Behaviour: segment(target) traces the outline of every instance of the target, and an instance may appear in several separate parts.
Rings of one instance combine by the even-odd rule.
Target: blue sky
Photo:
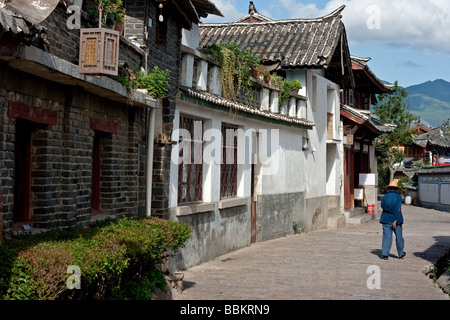
[[[253,0],[255,6],[259,13],[276,20],[280,19],[311,18],[320,17],[330,13],[342,5],[347,5],[342,14],[349,42],[350,54],[362,57],[370,57],[369,67],[379,78],[392,83],[397,80],[401,86],[405,87],[425,82],[430,80],[443,79],[450,82],[450,1],[446,0],[328,0],[310,1],[288,0]],[[224,15],[224,18],[210,16],[202,21],[206,23],[223,22],[231,22],[248,13],[249,1],[239,0],[212,0]]]

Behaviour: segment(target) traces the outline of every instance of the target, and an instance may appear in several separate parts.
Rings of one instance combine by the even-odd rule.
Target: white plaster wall
[[[199,28],[197,24],[193,23],[192,26],[192,30],[182,29],[182,45],[188,46],[189,47],[193,49],[197,49],[198,48],[200,35],[199,32]]]
[[[309,139],[310,149],[306,156],[306,169],[305,167],[307,185],[306,188],[307,192],[305,197],[310,198],[320,197],[328,195],[340,195],[341,183],[343,170],[342,161],[343,157],[342,138],[342,133],[340,127],[340,119],[339,86],[323,77],[323,72],[319,70],[306,71],[306,82],[304,86],[306,89],[308,99],[307,104],[307,118],[315,123],[315,127],[307,133]],[[334,114],[334,146],[327,148],[327,111]],[[330,94],[330,89],[334,90],[334,94]]]
[[[268,150],[262,158],[266,165],[257,165],[259,176],[256,187],[257,195],[299,192],[305,191],[307,183],[306,155],[308,151],[302,151],[302,139],[308,130],[277,125],[234,115],[230,113],[197,106],[186,102],[179,101],[175,112],[173,141],[178,141],[177,131],[180,113],[203,119],[204,131],[213,128],[220,132],[222,122],[239,126],[247,135],[245,143],[245,149],[246,158],[244,163],[238,166],[238,197],[249,197],[251,193],[251,163],[253,138],[252,131],[259,132],[259,142],[267,142],[260,136],[266,132],[271,134],[275,141],[267,141]],[[220,164],[213,162],[204,162],[203,202],[216,202],[220,200]],[[178,164],[171,160],[169,208],[177,207]],[[221,139],[215,139],[211,142],[204,142],[204,151],[210,151],[209,146],[214,145],[217,152],[218,159],[221,159]],[[179,144],[172,146],[173,160],[179,153]]]

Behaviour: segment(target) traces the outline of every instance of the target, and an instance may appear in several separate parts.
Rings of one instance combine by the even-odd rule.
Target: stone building
[[[221,14],[210,1],[204,0],[192,0],[180,3],[171,0],[143,2],[126,0],[124,22],[119,41],[119,61],[135,71],[155,66],[170,70],[170,90],[168,96],[158,101],[146,94],[126,87],[108,76],[80,74],[78,68],[79,60],[80,28],[97,23],[87,12],[93,2],[85,1],[79,11],[67,7],[72,3],[55,1],[47,15],[37,22],[4,3],[0,3],[0,206],[1,235],[8,236],[14,231],[27,230],[46,230],[57,227],[84,226],[99,218],[151,214],[152,190],[153,185],[154,214],[164,210],[166,187],[164,168],[159,166],[165,159],[165,136],[170,133],[174,109],[174,97],[178,82],[182,27],[187,28],[209,13]],[[163,143],[154,145],[153,136]],[[73,26],[77,18],[81,24],[77,28]],[[154,175],[152,170],[153,160],[155,164]]]

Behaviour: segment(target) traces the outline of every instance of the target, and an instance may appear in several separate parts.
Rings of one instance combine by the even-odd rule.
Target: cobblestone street
[[[401,260],[397,258],[395,244],[392,245],[390,258],[386,261],[381,259],[381,226],[378,220],[359,225],[350,225],[337,229],[325,229],[254,244],[249,247],[224,255],[212,261],[184,271],[184,292],[176,298],[179,300],[196,299],[211,300],[282,300],[293,299],[297,300],[320,299],[365,300],[393,299],[412,300],[446,300],[450,298],[424,274],[424,270],[437,261],[450,247],[450,213],[403,205],[403,210],[405,219],[404,230],[406,258]],[[374,285],[371,266],[379,267],[379,288],[368,289],[368,283]]]

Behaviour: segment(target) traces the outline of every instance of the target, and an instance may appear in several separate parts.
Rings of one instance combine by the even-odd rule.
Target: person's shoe
[[[402,256],[399,257],[399,259],[403,259],[406,255],[405,251]]]
[[[388,260],[388,256],[382,256],[383,261],[384,260]]]

